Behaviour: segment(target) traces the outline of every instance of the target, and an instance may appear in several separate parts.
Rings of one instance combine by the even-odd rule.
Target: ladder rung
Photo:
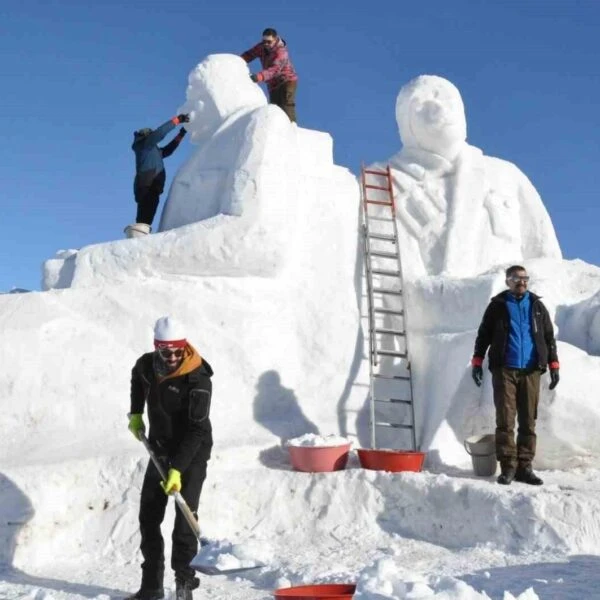
[[[395,220],[391,217],[384,217],[368,215],[369,214],[365,215],[367,219],[375,221],[388,222],[392,222]]]
[[[374,333],[378,333],[390,335],[404,336],[407,334],[403,331],[384,328],[376,328]]]
[[[386,356],[402,358],[407,358],[407,353],[403,352],[384,350],[376,350],[375,354],[382,356]]]
[[[397,380],[408,381],[410,380],[410,376],[387,376],[374,373],[372,377],[385,380]]]
[[[365,184],[364,187],[370,189],[374,189],[378,190],[389,191],[389,188],[387,187]]]
[[[408,405],[413,404],[411,400],[393,398],[379,399],[374,398],[375,403],[376,402],[383,403],[389,403],[404,404]]]
[[[390,314],[402,316],[404,315],[404,311],[403,310],[399,310],[382,308],[374,308],[374,312],[376,313],[383,314]]]
[[[369,233],[368,236],[370,238],[387,241],[396,242],[396,236],[391,234],[371,233]]]
[[[397,270],[372,269],[371,269],[371,273],[374,274],[385,276],[394,276],[399,277],[401,273]]]
[[[400,296],[404,293],[400,290],[396,290],[381,288],[372,288],[372,293],[377,293],[391,295],[395,295]]]
[[[376,175],[388,176],[388,172],[386,171],[375,170],[363,169],[363,172],[366,173]]]
[[[370,256],[375,256],[385,258],[392,258],[396,259],[397,258],[397,254],[395,253],[382,251],[376,250],[378,251],[369,251]]]
[[[405,429],[412,430],[414,427],[411,425],[402,424],[394,423],[379,422],[375,422],[375,425],[381,427],[387,427]]]
[[[374,200],[369,200],[365,199],[364,202],[367,204],[372,204],[386,206],[393,206],[393,203],[389,202],[380,201]]]

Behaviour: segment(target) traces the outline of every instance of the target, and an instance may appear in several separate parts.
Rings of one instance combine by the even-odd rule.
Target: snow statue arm
[[[545,257],[561,259],[562,255],[557,237],[549,215],[537,191],[527,177],[521,172],[521,179],[518,191],[519,197],[521,233],[522,243],[522,252],[525,259],[530,258]]]

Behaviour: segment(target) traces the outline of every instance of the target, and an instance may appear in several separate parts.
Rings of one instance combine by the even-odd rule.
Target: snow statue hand
[[[145,426],[143,421],[142,414],[129,414],[129,423],[128,428],[138,441],[140,441],[140,434],[145,432]]]
[[[174,492],[179,492],[181,489],[181,474],[177,469],[170,468],[168,472],[167,479],[166,483],[161,481],[160,484],[166,494],[170,494]]]

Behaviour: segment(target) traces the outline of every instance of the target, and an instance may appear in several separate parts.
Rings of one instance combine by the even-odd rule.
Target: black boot
[[[199,579],[195,577],[190,579],[184,579],[176,578],[176,600],[193,600],[193,596],[192,591],[199,586]]]
[[[532,470],[531,467],[519,467],[516,472],[515,481],[516,481],[531,485],[543,485],[543,480],[536,475]]]
[[[160,600],[164,598],[164,592],[163,588],[155,589],[148,589],[143,587],[134,594],[125,598],[125,600]]]
[[[515,478],[516,474],[516,469],[513,467],[501,467],[501,473],[497,479],[497,483],[504,485],[510,485]]]

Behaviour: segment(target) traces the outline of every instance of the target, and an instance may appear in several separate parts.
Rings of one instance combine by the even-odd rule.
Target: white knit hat
[[[154,341],[155,347],[185,347],[187,342],[183,326],[177,321],[169,316],[165,316],[157,319],[154,329]]]

